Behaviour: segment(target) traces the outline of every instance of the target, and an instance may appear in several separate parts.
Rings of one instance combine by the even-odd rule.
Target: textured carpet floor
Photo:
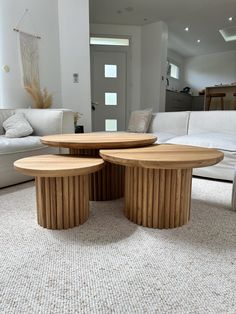
[[[236,313],[236,213],[229,210],[232,184],[204,180],[193,179],[192,214],[190,223],[182,228],[167,230],[156,230],[140,227],[128,221],[122,214],[123,200],[92,203],[90,219],[82,226],[67,231],[51,231],[39,227],[36,222],[35,197],[34,186],[32,182],[0,190],[0,313],[147,313]]]

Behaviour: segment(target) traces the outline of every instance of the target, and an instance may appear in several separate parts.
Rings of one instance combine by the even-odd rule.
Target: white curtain
[[[22,60],[23,78],[24,87],[29,86],[33,83],[39,84],[39,55],[38,44],[38,40],[36,37],[29,34],[23,32],[19,32],[20,46],[21,58]]]

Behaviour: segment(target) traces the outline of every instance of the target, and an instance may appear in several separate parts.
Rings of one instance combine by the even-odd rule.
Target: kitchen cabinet
[[[191,111],[192,109],[192,99],[193,97],[191,95],[174,91],[166,90],[166,101],[165,110],[166,112],[177,111]]]
[[[192,97],[192,111],[203,111],[204,109],[204,95],[200,95],[202,96],[196,96]]]

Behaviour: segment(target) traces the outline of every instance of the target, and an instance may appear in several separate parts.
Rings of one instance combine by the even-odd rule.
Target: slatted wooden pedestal
[[[89,175],[82,175],[84,176],[64,177],[35,177],[36,186],[37,208],[37,214],[38,224],[44,228],[53,229],[66,229],[81,225],[88,219],[89,213]]]
[[[93,172],[101,170],[104,165],[104,161],[100,158],[81,157],[66,155],[41,155],[28,157],[15,161],[14,164],[15,169],[27,175],[34,176],[36,185],[37,209],[37,214],[38,224],[44,228],[53,229],[66,229],[81,225],[88,219],[89,213],[89,188],[90,180],[89,175]]]
[[[179,227],[187,223],[190,217],[191,191],[192,173],[192,169],[180,169],[176,170],[152,169],[136,167],[126,167],[125,184],[125,207],[124,212],[126,217],[130,220],[139,225],[152,228],[172,228]]]
[[[120,198],[124,196],[124,182],[125,166],[117,165],[106,162],[104,167],[100,171],[90,174],[90,178],[89,199],[92,201],[101,201],[112,200]],[[99,149],[70,149],[70,154],[73,155],[95,157],[99,157]]]
[[[130,220],[139,225],[152,228],[172,228],[179,227],[185,224],[189,221],[190,217],[191,189],[192,173],[192,168],[214,165],[223,159],[224,155],[215,149],[180,145],[167,144],[159,145],[158,144],[147,147],[122,150],[100,150],[100,154],[103,159],[117,164],[121,164],[126,167],[125,178],[125,205],[124,214]]]

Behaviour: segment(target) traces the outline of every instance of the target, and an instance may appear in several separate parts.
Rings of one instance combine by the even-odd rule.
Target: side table
[[[38,224],[45,228],[52,229],[66,229],[81,225],[88,219],[89,213],[89,174],[99,170],[104,166],[104,161],[100,158],[79,158],[68,155],[43,155],[24,158],[16,161],[14,164],[15,169],[27,175],[35,176],[37,203],[37,214]]]

